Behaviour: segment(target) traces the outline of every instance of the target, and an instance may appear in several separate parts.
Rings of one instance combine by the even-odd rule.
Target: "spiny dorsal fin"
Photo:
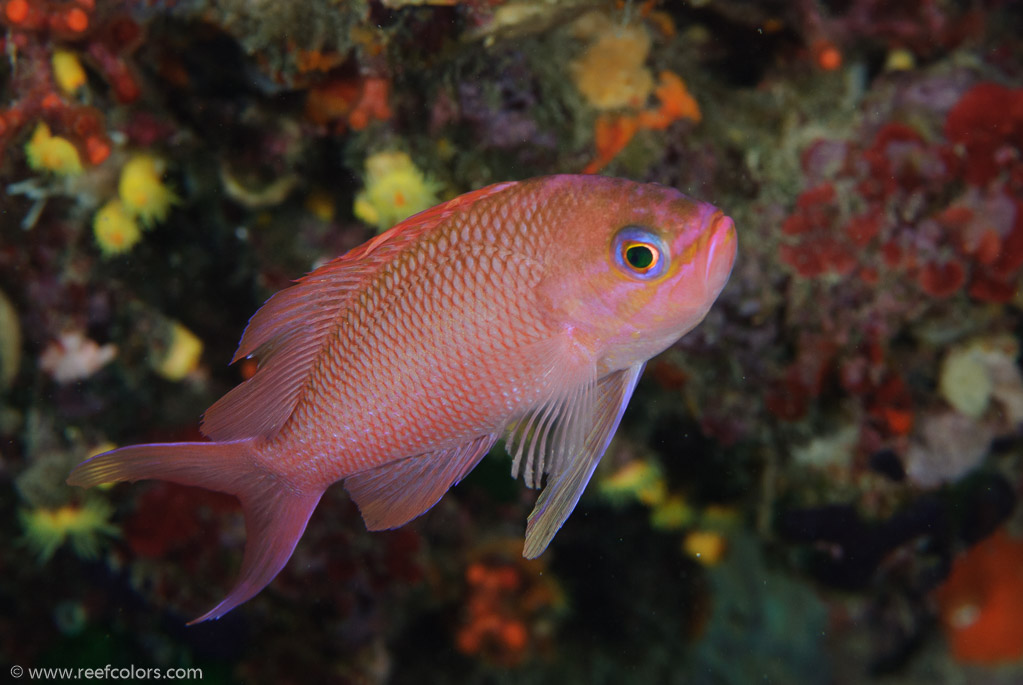
[[[345,306],[381,267],[421,236],[447,219],[458,209],[495,194],[517,184],[513,182],[493,185],[468,193],[409,218],[377,237],[318,268],[297,281],[294,285],[274,295],[251,318],[232,361],[255,355],[259,361],[257,372],[210,407],[203,417],[202,432],[213,440],[226,441],[260,436],[269,437],[276,433],[292,414],[308,378],[311,367],[323,349],[328,335],[337,325]]]

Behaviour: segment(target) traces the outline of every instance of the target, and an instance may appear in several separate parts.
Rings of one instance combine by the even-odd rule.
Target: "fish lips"
[[[663,308],[664,316],[651,322],[650,329],[659,328],[661,336],[673,342],[696,326],[706,315],[729,279],[737,254],[737,236],[733,221],[712,205],[705,205],[701,208],[703,217],[696,242],[689,238],[689,246],[678,250],[683,256],[688,248],[693,251],[690,260],[681,264],[672,284],[657,298]]]
[[[732,271],[737,254],[738,240],[733,220],[717,210],[708,220],[710,235],[709,244],[706,251],[704,279],[708,293],[712,299],[716,298],[727,282]]]

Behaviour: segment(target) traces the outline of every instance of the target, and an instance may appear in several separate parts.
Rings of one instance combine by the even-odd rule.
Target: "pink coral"
[[[111,344],[99,345],[80,331],[69,331],[61,334],[57,340],[52,342],[44,349],[39,361],[40,367],[45,371],[60,385],[88,378],[108,363],[113,360],[117,353],[117,347]]]

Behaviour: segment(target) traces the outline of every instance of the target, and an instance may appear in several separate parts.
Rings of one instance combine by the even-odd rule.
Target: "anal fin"
[[[482,436],[451,449],[427,453],[380,466],[346,478],[344,486],[358,506],[368,529],[372,531],[396,528],[427,511],[455,484],[467,475],[494,444],[498,436],[491,434]]]

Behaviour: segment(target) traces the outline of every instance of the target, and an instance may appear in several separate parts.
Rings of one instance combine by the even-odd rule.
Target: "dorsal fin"
[[[447,219],[458,209],[495,194],[517,184],[509,182],[489,186],[460,196],[411,217],[375,238],[329,262],[298,280],[296,284],[272,296],[250,319],[231,363],[252,355],[259,359],[258,369],[252,377],[233,389],[208,409],[203,418],[201,431],[213,440],[226,441],[275,434],[292,414],[308,378],[310,369],[349,299],[356,295],[375,273],[405,247]]]

